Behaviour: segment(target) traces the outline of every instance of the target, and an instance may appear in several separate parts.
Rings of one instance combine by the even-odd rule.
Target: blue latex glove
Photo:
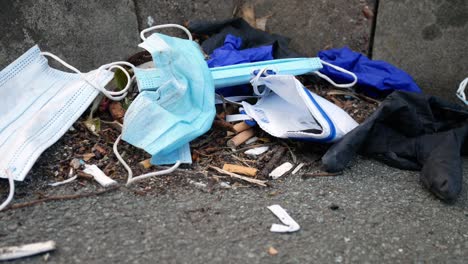
[[[224,45],[214,50],[207,62],[210,68],[215,67],[225,66],[243,63],[270,60],[274,59],[272,54],[273,50],[272,45],[258,47],[240,50],[242,43],[242,39],[238,37],[228,34],[225,39]]]
[[[352,51],[347,46],[340,49],[331,49],[318,52],[318,57],[323,60],[343,68],[356,74],[358,78],[357,85],[365,93],[372,96],[386,95],[395,90],[414,92],[420,93],[421,90],[410,75],[404,71],[384,61],[372,60],[360,53]],[[352,82],[351,76],[345,74],[323,64],[324,67],[319,71],[337,82]]]

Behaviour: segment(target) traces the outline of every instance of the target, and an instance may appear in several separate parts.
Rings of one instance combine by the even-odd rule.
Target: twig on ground
[[[258,176],[260,177],[267,178],[269,174],[273,169],[277,167],[279,163],[287,149],[286,147],[279,147],[274,154],[268,163],[267,163]]]
[[[28,207],[36,205],[42,203],[52,201],[57,201],[70,200],[89,197],[94,196],[96,196],[116,190],[120,188],[120,186],[114,186],[114,187],[94,192],[85,193],[70,195],[68,195],[50,196],[36,200],[22,203],[13,204],[4,209],[4,211]]]

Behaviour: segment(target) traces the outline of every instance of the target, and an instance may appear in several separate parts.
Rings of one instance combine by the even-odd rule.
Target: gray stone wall
[[[468,74],[468,0],[420,0],[416,1],[406,0],[386,0],[380,1],[378,13],[374,47],[373,51],[374,59],[380,59],[385,60],[405,70],[413,76],[425,93],[433,94],[456,101],[455,93],[459,84]]]
[[[102,0],[98,1],[44,0],[0,0],[0,67],[3,68],[33,45],[38,44],[42,50],[52,52],[83,71],[88,71],[105,63],[123,59],[140,50],[137,46],[140,41],[138,32],[152,24],[173,23],[181,24],[191,19],[202,19],[211,20],[231,18],[245,5],[253,5],[255,18],[267,18],[266,31],[286,35],[292,39],[291,48],[305,55],[315,56],[318,51],[325,48],[347,46],[364,53],[369,52],[373,19],[372,14],[377,0],[336,0],[332,1],[308,0],[180,0],[176,1],[162,0]],[[454,100],[454,93],[460,81],[468,75],[468,53],[467,49],[468,15],[468,0],[423,0],[419,1],[401,0],[386,0],[379,3],[372,58],[385,60],[409,72],[424,91]],[[179,34],[176,30],[170,34]]]
[[[373,10],[374,0],[337,0],[333,1],[305,0],[253,0],[247,1],[225,0],[180,0],[176,1],[162,0],[101,0],[97,1],[47,0],[0,0],[2,8],[0,8],[0,67],[3,68],[33,45],[38,44],[42,50],[52,52],[83,71],[91,70],[105,63],[126,58],[133,53],[140,50],[137,46],[140,41],[138,31],[147,27],[150,21],[154,24],[169,23],[182,23],[191,19],[206,19],[210,20],[231,18],[244,4],[253,4],[255,16],[259,18],[268,16],[265,30],[285,35],[292,39],[291,47],[304,55],[315,56],[318,51],[326,47],[339,47],[348,44],[351,48],[364,52],[368,51],[372,18],[368,18],[362,13],[365,6]]]

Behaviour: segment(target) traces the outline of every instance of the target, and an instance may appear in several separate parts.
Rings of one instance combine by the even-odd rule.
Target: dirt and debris
[[[258,127],[250,127],[245,122],[229,123],[224,120],[226,115],[238,113],[238,106],[230,104],[217,105],[217,114],[212,127],[209,131],[190,143],[193,162],[191,165],[184,164],[172,174],[151,178],[133,185],[132,190],[141,196],[150,193],[164,193],[176,186],[206,186],[205,191],[211,192],[218,189],[229,189],[248,186],[253,187],[272,186],[273,182],[268,175],[280,164],[290,162],[294,168],[303,162],[302,169],[296,174],[305,178],[325,176],[320,170],[320,158],[326,151],[329,145],[316,143],[274,138]],[[110,102],[104,97],[92,111],[85,113],[61,139],[62,150],[52,147],[41,156],[36,165],[46,175],[50,175],[49,182],[59,182],[71,178],[70,171],[77,176],[77,180],[66,185],[73,186],[75,191],[83,187],[96,184],[92,176],[84,172],[84,164],[95,165],[106,175],[122,184],[127,181],[127,172],[117,159],[113,152],[113,144],[121,132],[125,109],[137,95],[136,83],[124,102]],[[347,90],[336,90],[330,85],[318,79],[300,76],[299,79],[308,89],[341,107],[360,124],[378,107],[379,101]],[[119,147],[122,156],[137,175],[167,168],[163,166],[155,166],[150,164],[151,155],[122,141]],[[237,175],[242,172],[219,169],[228,164],[245,168],[251,168],[247,176]],[[248,154],[250,150],[260,148],[269,149],[257,155]],[[139,57],[135,55],[131,58],[147,61],[151,58],[142,53]],[[55,198],[39,197],[38,201],[56,200]],[[287,177],[293,175],[289,170],[283,177]],[[0,188],[6,190],[7,186],[3,184]],[[66,198],[74,199],[75,195]]]

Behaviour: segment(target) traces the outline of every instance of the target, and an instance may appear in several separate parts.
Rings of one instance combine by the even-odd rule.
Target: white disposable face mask
[[[0,141],[0,152],[2,156],[0,160],[0,178],[8,178],[10,183],[10,193],[7,201],[0,205],[0,210],[4,208],[12,198],[14,190],[13,180],[22,181],[42,152],[58,140],[84,112],[100,92],[113,100],[119,100],[125,97],[131,82],[130,76],[120,64],[132,66],[125,62],[117,62],[104,65],[98,69],[84,74],[52,54],[45,52],[41,53],[37,44],[0,72]],[[113,78],[113,74],[110,70],[118,68],[124,71],[129,81],[126,88],[117,92],[109,91],[104,88]],[[45,56],[53,58],[75,73],[70,73],[57,70],[50,67]]]
[[[265,77],[257,77],[252,80],[253,87],[255,92],[260,98],[256,104],[252,105],[247,102],[242,102],[243,108],[247,116],[255,120],[258,125],[265,131],[273,136],[281,138],[290,138],[310,141],[327,142],[333,142],[339,139],[358,125],[347,113],[337,106],[316,94],[307,90],[293,75],[269,75]],[[264,86],[264,90],[260,93],[259,89],[260,84]]]

